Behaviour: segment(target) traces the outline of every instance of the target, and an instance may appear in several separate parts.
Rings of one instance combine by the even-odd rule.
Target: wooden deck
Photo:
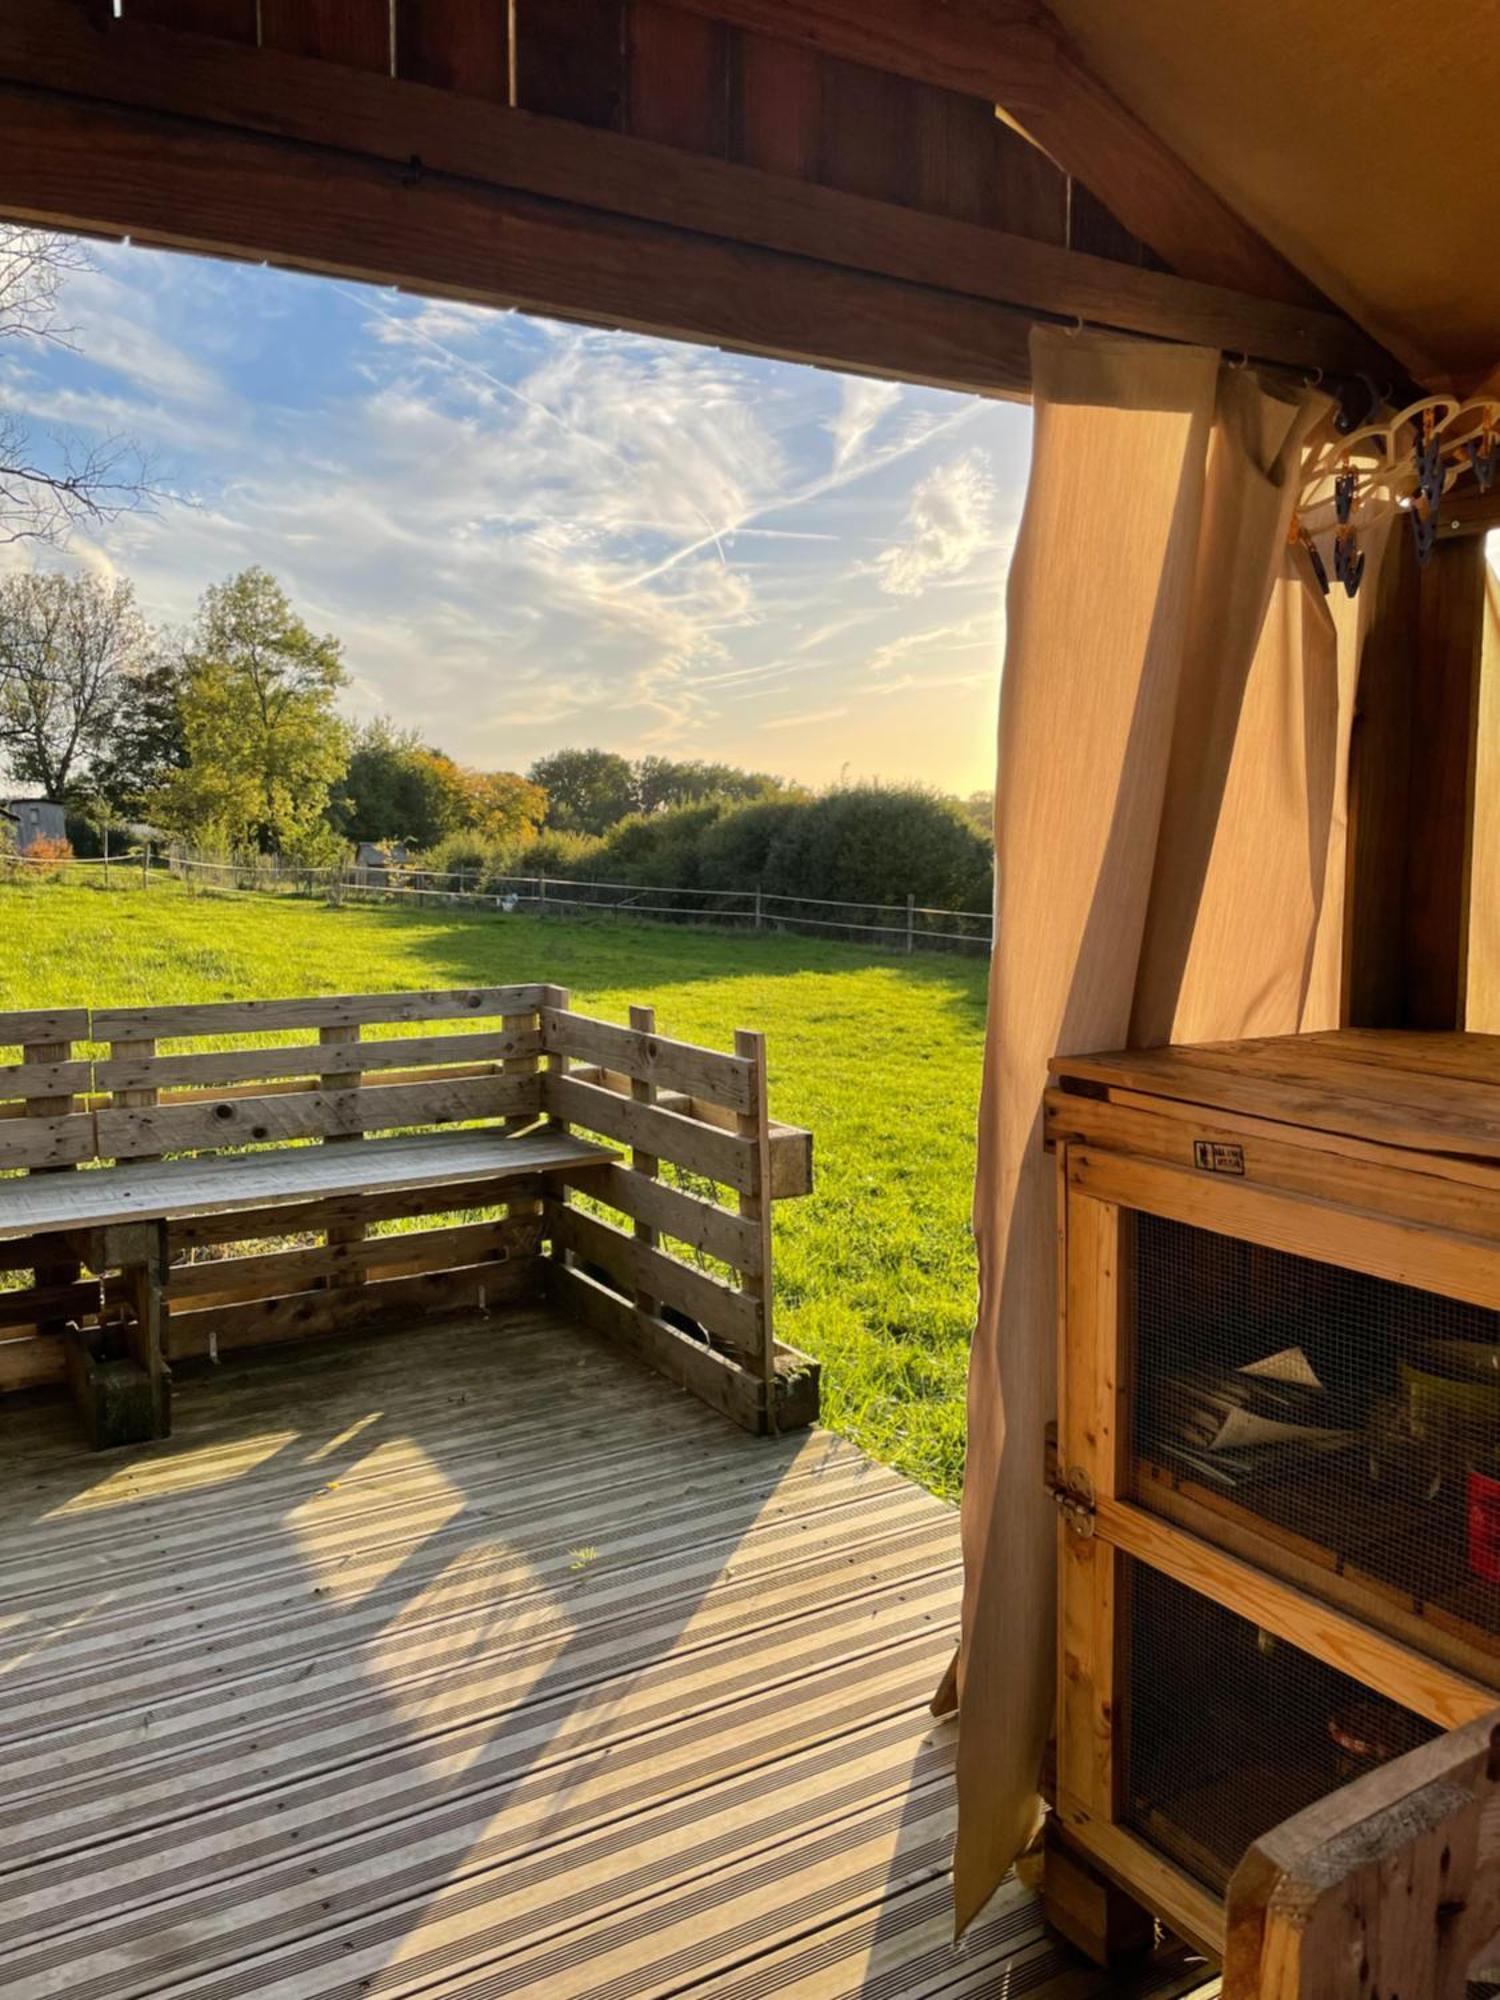
[[[949,1943],[950,1735],[924,1708],[952,1644],[959,1590],[957,1521],[948,1508],[826,1433],[757,1441],[569,1325],[537,1312],[452,1330],[250,1357],[180,1380],[174,1439],[137,1452],[93,1457],[80,1448],[67,1407],[13,1403],[0,1414],[0,1757],[0,1986],[9,2000],[102,2000],[543,1995],[549,2000],[694,1993],[746,2000],[932,2000],[996,1994],[1077,2000],[1124,1990],[1050,1939],[1026,1890],[1011,1883],[959,1951]],[[1168,1991],[1166,1974],[1131,1991]]]

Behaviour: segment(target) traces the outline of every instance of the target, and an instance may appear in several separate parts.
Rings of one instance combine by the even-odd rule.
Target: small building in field
[[[399,841],[378,842],[362,841],[356,844],[355,860],[356,878],[361,886],[381,887],[387,884],[392,873],[409,866],[410,856],[406,844]]]
[[[41,799],[11,799],[0,802],[0,810],[5,828],[13,835],[18,853],[27,854],[40,841],[64,842],[66,838],[65,809],[61,804]]]

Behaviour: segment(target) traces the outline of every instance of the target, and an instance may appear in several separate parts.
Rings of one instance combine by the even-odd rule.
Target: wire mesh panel
[[[1132,1460],[1127,1477],[1132,1498],[1205,1538],[1500,1686],[1500,1312],[1140,1212],[1134,1218]]]
[[[1333,1790],[1441,1733],[1435,1726],[1146,1565],[1127,1561],[1128,1645],[1123,1713],[1124,1821],[1213,1891],[1222,1894],[1245,1849],[1262,1834]]]

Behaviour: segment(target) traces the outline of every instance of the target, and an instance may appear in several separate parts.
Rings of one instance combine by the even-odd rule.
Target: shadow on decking
[[[957,1531],[949,1510],[828,1435],[756,1441],[545,1313],[468,1328],[245,1359],[181,1384],[175,1439],[145,1452],[94,1458],[77,1447],[65,1409],[1,1416],[0,1740],[9,1778],[0,1852],[0,1966],[9,1998],[290,1995],[764,1993],[899,1995],[1110,1990],[1076,1976],[1021,1889],[1004,1892],[962,1954],[947,1944],[951,1745],[922,1707],[949,1650],[957,1602]]]

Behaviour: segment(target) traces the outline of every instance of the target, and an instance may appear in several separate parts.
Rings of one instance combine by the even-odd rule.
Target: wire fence
[[[146,848],[111,861],[48,858],[30,867],[25,856],[8,858],[8,871],[20,877],[74,877],[81,871],[116,886],[149,886],[153,876],[165,872],[190,886],[317,898],[335,903],[364,901],[476,908],[507,914],[523,911],[543,917],[584,915],[709,926],[740,931],[841,937],[901,953],[935,951],[986,954],[993,943],[991,914],[919,905],[912,895],[899,902],[866,902],[794,897],[753,889],[736,890],[584,880],[545,875],[479,875],[471,871],[433,871],[414,866],[318,868],[298,866],[273,855],[225,860]]]

